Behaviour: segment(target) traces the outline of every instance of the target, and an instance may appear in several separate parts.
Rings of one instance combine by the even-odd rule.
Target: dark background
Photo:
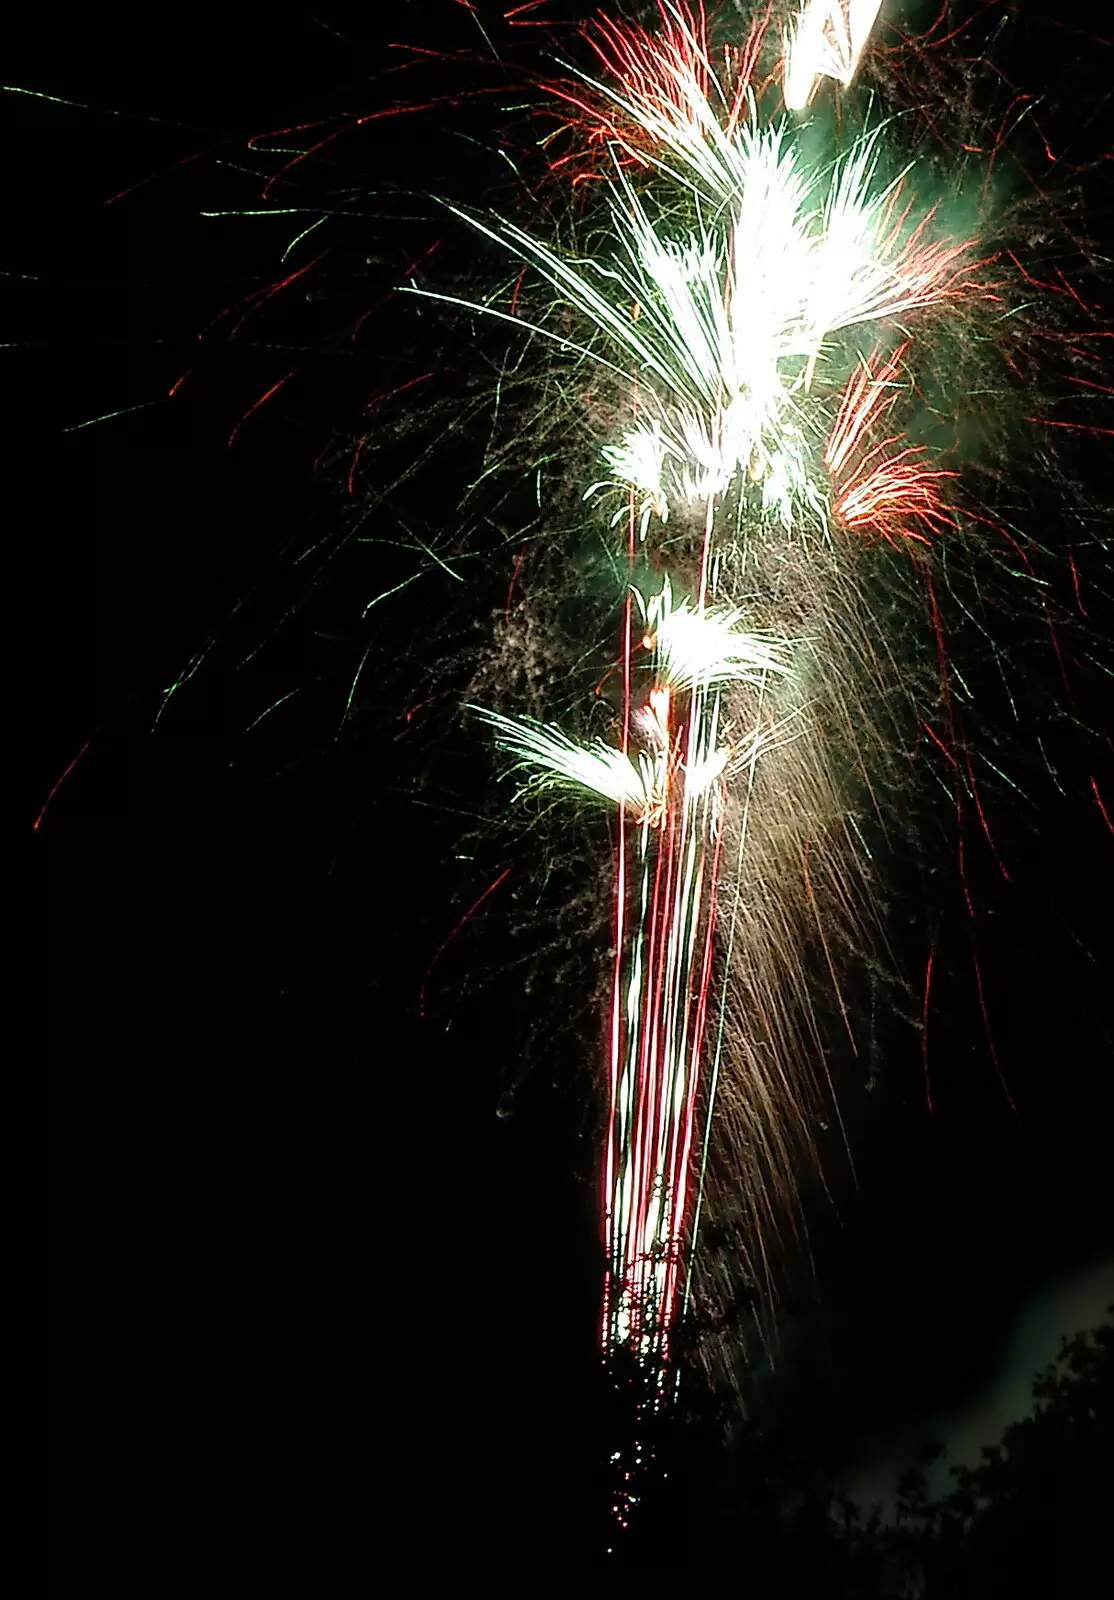
[[[65,1568],[146,1592],[184,1570],[253,1582],[303,1571],[326,1588],[389,1564],[411,1573],[588,1571],[607,1539],[604,1457],[624,1427],[594,1357],[597,1276],[586,1064],[528,1077],[512,1118],[496,1116],[505,1082],[520,1075],[524,1002],[494,897],[484,916],[491,970],[472,986],[450,944],[442,999],[421,1016],[421,988],[470,899],[446,873],[453,819],[414,802],[410,759],[385,711],[333,736],[337,697],[313,700],[276,747],[254,748],[244,727],[304,672],[335,690],[352,668],[352,636],[322,646],[318,611],[242,667],[294,596],[285,559],[337,524],[333,491],[308,469],[316,448],[281,414],[227,445],[239,416],[286,366],[269,351],[197,356],[196,330],[274,269],[246,220],[208,231],[195,213],[225,203],[220,163],[174,164],[315,109],[375,100],[368,79],[392,63],[382,22],[333,4],[319,19],[297,5],[78,18],[63,35],[26,14],[11,45],[8,81],[93,109],[8,96],[6,390],[10,548],[31,555],[32,578],[10,596],[16,623],[27,609],[38,741],[20,793],[29,822],[77,752],[34,837],[44,913],[36,954],[50,1058],[55,1542]],[[946,895],[930,1043],[931,1111],[915,1031],[882,1025],[874,1058],[843,1087],[857,1177],[840,1168],[810,1220],[814,1278],[790,1305],[769,1404],[814,1433],[825,1469],[846,1476],[942,1414],[974,1405],[992,1382],[1021,1308],[1113,1253],[1104,1177],[1112,1102],[1108,994],[1113,841],[1093,800],[1091,777],[1114,800],[1114,776],[1064,712],[1051,781],[996,835],[1012,881],[977,858],[978,932]],[[378,147],[381,159],[433,188],[443,152],[427,131]],[[401,658],[437,632],[436,602],[406,598],[383,628]],[[340,568],[356,608],[329,600],[344,628],[384,582],[372,547]],[[452,7],[411,6],[394,34],[428,42],[461,25]],[[926,944],[913,886],[899,904],[898,955],[914,966]],[[161,693],[211,634],[214,648],[155,727]],[[973,937],[1006,1094],[991,1057],[969,954]],[[1089,675],[1077,715],[1104,730],[1101,677]],[[411,334],[397,334],[378,359],[409,359]],[[105,207],[108,196],[153,173],[141,195]],[[161,398],[182,371],[201,368],[173,404]],[[132,405],[145,409],[89,428],[86,419]],[[1082,451],[1079,470],[1102,474],[1100,454]]]

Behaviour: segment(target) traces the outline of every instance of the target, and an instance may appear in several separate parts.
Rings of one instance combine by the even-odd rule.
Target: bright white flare
[[[633,757],[598,740],[580,744],[555,725],[538,723],[530,719],[508,717],[476,706],[477,713],[495,729],[498,745],[517,758],[517,766],[531,770],[526,789],[566,788],[593,795],[629,812],[635,819],[644,820],[660,811],[665,762],[657,755],[638,751]]]
[[[787,49],[784,91],[785,104],[792,111],[802,110],[807,104],[817,76],[830,76],[846,88],[850,83],[881,6],[881,0],[807,0],[802,6]]]
[[[638,508],[637,516],[640,540],[645,541],[652,516],[656,514],[663,523],[668,520],[669,502],[663,490],[664,465],[669,457],[680,458],[677,448],[664,436],[660,421],[655,419],[647,425],[633,427],[624,434],[620,445],[604,445],[599,452],[609,470],[609,479],[590,485],[583,498],[588,499],[614,481],[627,486],[635,495]],[[627,507],[621,504],[612,517],[612,527],[627,516]]]
[[[744,475],[759,487],[765,514],[788,531],[823,514],[811,467],[820,441],[810,438],[804,404],[829,340],[841,331],[931,305],[956,292],[967,244],[924,240],[931,211],[912,218],[907,201],[898,202],[902,178],[881,187],[876,181],[876,132],[863,137],[827,171],[807,170],[784,125],[762,128],[747,120],[730,135],[737,182],[729,205],[688,233],[672,237],[620,173],[611,204],[616,244],[611,255],[589,260],[569,259],[511,222],[471,224],[536,266],[590,327],[582,344],[541,325],[538,330],[623,377],[638,373],[639,420],[602,452],[609,479],[633,496],[643,537],[653,516],[666,521],[673,503],[699,503],[722,495]]]
[[[579,744],[555,724],[543,724],[527,718],[512,718],[481,707],[472,707],[495,731],[498,746],[516,758],[517,767],[530,771],[524,792],[563,788],[602,800],[627,812],[638,823],[652,827],[661,822],[672,774],[683,774],[683,790],[690,803],[707,792],[730,766],[755,759],[763,750],[785,739],[781,727],[757,729],[740,745],[719,745],[706,728],[685,760],[672,767],[668,731],[662,741],[650,737],[651,728],[634,719],[652,747],[630,755],[599,740]]]
[[[675,690],[737,682],[762,683],[768,675],[787,676],[791,669],[786,645],[774,635],[740,629],[746,608],[696,608],[688,599],[675,599],[667,577],[658,593],[648,599],[635,592],[645,620],[646,637],[656,652],[655,667],[660,680]]]

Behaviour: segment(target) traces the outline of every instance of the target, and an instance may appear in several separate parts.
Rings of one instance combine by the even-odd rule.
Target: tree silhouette
[[[999,1444],[984,1447],[979,1465],[952,1467],[955,1487],[940,1500],[929,1497],[926,1470],[943,1451],[930,1445],[899,1482],[895,1518],[885,1522],[877,1509],[865,1521],[856,1505],[845,1501],[841,1508],[845,1539],[864,1586],[855,1592],[911,1600],[984,1600],[1000,1596],[1039,1595],[1049,1600],[1098,1592],[1109,1563],[1108,1523],[1114,1498],[1114,1322],[1064,1339],[1058,1358],[1033,1380],[1034,1414],[1008,1426]]]

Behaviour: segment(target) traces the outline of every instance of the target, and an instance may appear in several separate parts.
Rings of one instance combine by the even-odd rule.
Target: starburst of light
[[[792,668],[787,644],[774,635],[743,629],[747,606],[699,608],[687,599],[675,597],[668,577],[657,592],[646,599],[636,590],[636,597],[645,622],[644,646],[655,651],[654,668],[662,683],[678,691],[733,682],[761,684],[769,674],[788,675]]]
[[[653,513],[664,521],[674,500],[693,505],[724,494],[742,473],[763,485],[766,508],[786,524],[816,515],[816,497],[809,471],[814,451],[802,428],[802,404],[833,336],[864,324],[891,320],[962,295],[968,288],[969,241],[930,237],[931,209],[914,216],[911,200],[902,200],[903,177],[881,186],[876,178],[877,129],[858,139],[848,153],[825,170],[808,169],[783,124],[764,128],[748,120],[731,135],[737,168],[735,199],[718,218],[681,234],[651,215],[625,175],[618,173],[609,203],[614,244],[605,257],[590,262],[565,255],[513,223],[467,218],[478,229],[536,267],[586,325],[583,343],[540,323],[537,330],[616,373],[626,370],[639,375],[639,419],[601,453],[613,480],[638,495],[643,536]]]

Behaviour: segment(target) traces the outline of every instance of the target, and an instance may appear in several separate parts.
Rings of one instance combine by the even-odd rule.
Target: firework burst
[[[542,177],[518,151],[521,201],[487,213],[454,196],[438,210],[471,231],[462,281],[419,248],[404,271],[412,312],[435,300],[458,309],[443,325],[467,323],[469,422],[488,413],[495,334],[514,330],[496,357],[490,440],[456,526],[399,531],[397,564],[371,605],[435,572],[444,589],[479,567],[485,489],[530,464],[529,514],[490,519],[515,561],[506,596],[467,646],[446,636],[408,717],[438,700],[466,705],[498,751],[514,816],[539,832],[538,859],[552,860],[557,829],[595,840],[598,884],[610,884],[600,1223],[606,1267],[600,1332],[608,1356],[624,1351],[658,1380],[675,1353],[683,1307],[705,1328],[733,1297],[699,1235],[710,1215],[746,1282],[773,1297],[778,1237],[792,1220],[798,1181],[814,1160],[817,1122],[836,1120],[822,1062],[842,1010],[849,952],[872,959],[886,937],[868,844],[892,822],[912,731],[935,745],[983,816],[944,658],[941,596],[977,535],[947,407],[983,346],[1027,362],[1022,319],[984,198],[967,204],[953,173],[943,201],[928,120],[900,111],[915,95],[876,93],[901,72],[902,51],[874,49],[877,4],[760,5],[750,23],[667,0],[637,21],[594,21],[560,52],[535,101],[557,128],[533,146]],[[308,158],[354,129],[310,129],[292,156],[276,133],[270,191],[305,171]],[[387,496],[358,497],[378,431],[362,417],[344,474],[366,522]],[[315,268],[304,265],[217,325],[236,327]],[[428,412],[454,429],[460,395],[447,384]],[[913,602],[925,603],[920,667],[906,648]],[[452,674],[470,648],[483,656],[462,696]],[[998,524],[989,533],[1024,567],[1026,544]],[[345,725],[370,674],[361,655],[344,708]],[[476,292],[476,246],[502,267]],[[896,630],[886,616],[887,595],[905,610]],[[427,380],[403,371],[399,394]],[[250,416],[294,376],[257,399]]]
[[[853,799],[834,753],[852,748],[868,789],[879,777],[871,738],[886,668],[857,592],[856,565],[872,539],[913,551],[952,526],[945,471],[899,433],[925,318],[954,316],[987,293],[970,238],[944,229],[932,203],[918,203],[911,168],[881,176],[886,127],[879,121],[817,159],[757,78],[765,61],[790,107],[803,107],[821,75],[850,84],[878,6],[804,7],[788,33],[786,54],[761,26],[715,63],[703,14],[663,3],[657,30],[605,22],[589,33],[601,70],[553,87],[586,128],[605,224],[591,253],[564,251],[514,222],[467,216],[480,233],[533,268],[557,298],[550,313],[518,319],[606,385],[619,426],[598,448],[603,471],[584,497],[614,496],[609,521],[630,576],[620,629],[621,698],[609,739],[487,710],[481,714],[525,778],[519,796],[576,792],[615,810],[612,974],[602,1210],[607,1269],[602,1319],[604,1349],[629,1351],[662,1379],[680,1312],[700,1282],[695,1238],[706,1191],[734,1177],[743,1256],[753,1277],[770,1283],[769,1245],[791,1193],[817,1091],[805,1066],[817,1028],[805,953],[818,937],[838,996],[837,932],[867,921],[861,856],[848,834]]]

